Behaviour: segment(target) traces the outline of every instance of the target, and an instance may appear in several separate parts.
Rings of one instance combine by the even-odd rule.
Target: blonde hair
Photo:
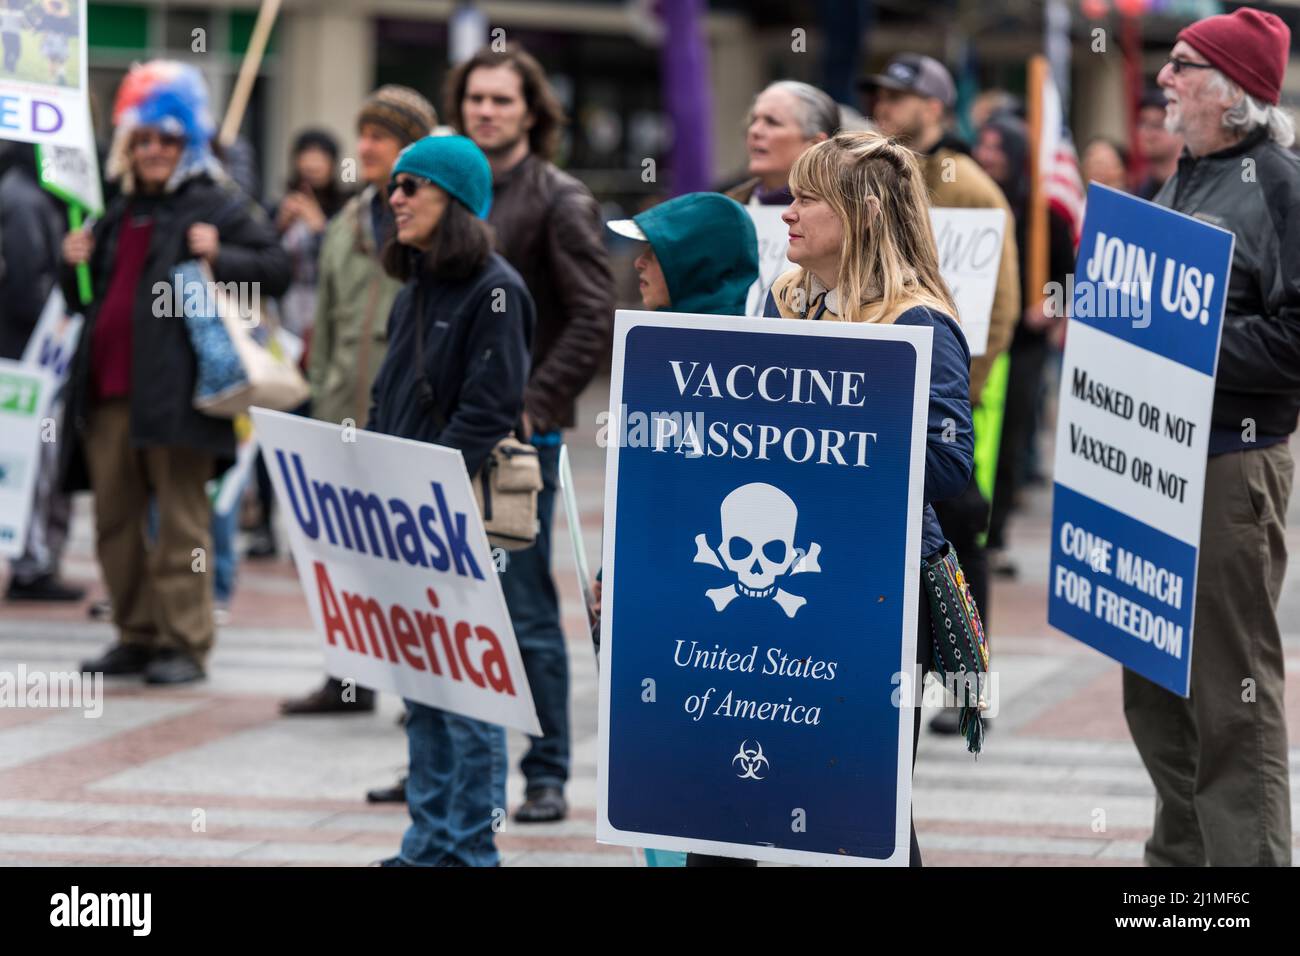
[[[790,188],[797,192],[810,193],[826,202],[837,215],[843,230],[843,245],[836,285],[842,320],[891,323],[905,310],[920,304],[958,318],[953,298],[939,270],[938,255],[930,220],[928,193],[913,152],[875,131],[843,132],[804,151],[795,162],[790,174]],[[800,268],[783,290],[789,296],[802,289],[802,302],[811,304],[812,274]]]

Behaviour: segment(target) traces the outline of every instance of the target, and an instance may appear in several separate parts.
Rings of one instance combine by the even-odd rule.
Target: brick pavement
[[[93,721],[71,711],[0,709],[0,863],[12,865],[361,865],[394,852],[405,824],[405,808],[366,806],[364,789],[389,782],[404,766],[405,737],[394,724],[401,703],[387,695],[373,716],[279,718],[275,702],[318,683],[321,658],[291,564],[284,560],[243,564],[231,624],[220,631],[208,682],[192,688],[153,691],[129,680],[107,680],[104,714]],[[955,740],[923,735],[915,775],[915,817],[926,865],[1138,865],[1153,810],[1153,792],[1123,724],[1118,666],[1046,627],[1048,498],[1040,489],[1011,529],[1019,578],[996,583],[991,636],[999,678],[1000,711],[984,755],[974,761]],[[574,761],[570,820],[555,825],[508,826],[498,841],[507,865],[637,865],[634,851],[595,844],[596,690],[594,665],[580,607],[566,531],[556,527],[556,566],[564,603],[573,682]],[[0,606],[0,670],[68,670],[111,640],[111,627],[88,621],[84,607]],[[582,405],[583,439],[570,438],[588,554],[598,560],[604,455],[593,442],[603,389],[592,388]],[[1300,559],[1288,576],[1283,603],[1291,740],[1300,739]],[[66,574],[103,595],[92,550],[89,499],[79,500]],[[1300,556],[1300,501],[1292,505],[1291,551]],[[522,779],[512,770],[508,793],[512,809],[522,797]],[[511,733],[512,766],[523,749],[524,737]],[[1292,771],[1300,764],[1300,747],[1291,748]]]

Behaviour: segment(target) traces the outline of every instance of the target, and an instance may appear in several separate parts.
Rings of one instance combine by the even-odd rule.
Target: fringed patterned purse
[[[922,581],[930,604],[933,659],[933,667],[947,689],[955,693],[960,708],[959,731],[966,741],[968,752],[978,754],[982,747],[985,733],[982,713],[988,706],[984,695],[989,665],[989,653],[981,618],[954,549],[949,542],[939,558],[932,562],[922,559]]]

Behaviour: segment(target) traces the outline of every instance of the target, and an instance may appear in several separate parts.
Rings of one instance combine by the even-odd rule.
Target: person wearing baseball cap
[[[1288,445],[1300,412],[1300,184],[1300,160],[1288,150],[1294,139],[1293,121],[1278,105],[1290,48],[1290,29],[1273,14],[1246,7],[1184,27],[1157,79],[1168,100],[1166,127],[1184,137],[1185,148],[1174,173],[1155,196],[1155,203],[1233,231],[1237,238],[1227,290],[1208,446],[1194,612],[1196,629],[1188,698],[1178,696],[1126,669],[1123,676],[1124,708],[1129,729],[1158,794],[1153,832],[1144,849],[1148,865],[1290,865],[1293,854],[1283,647],[1277,611],[1286,566],[1285,521],[1295,468]]]
[[[970,360],[970,402],[977,407],[994,361],[1010,345],[1021,311],[1020,275],[1015,226],[1008,200],[995,182],[971,157],[969,146],[949,130],[949,119],[957,96],[951,73],[938,60],[916,53],[903,53],[893,58],[881,73],[862,79],[858,86],[870,96],[870,115],[881,132],[915,151],[929,197],[935,207],[1002,209],[1007,218],[985,353]],[[973,474],[964,493],[953,500],[934,503],[939,520],[961,558],[973,595],[988,624],[991,609],[988,582],[988,558],[983,539],[991,508]],[[931,730],[945,735],[958,733],[959,708],[945,708],[930,723]],[[995,433],[976,434],[976,442],[997,440]],[[1021,375],[1029,366],[1021,362]],[[985,457],[996,459],[996,450]]]
[[[429,134],[437,123],[437,112],[424,96],[406,86],[386,85],[374,91],[361,105],[357,118],[357,173],[366,186],[330,221],[321,240],[316,308],[308,361],[312,417],[337,424],[347,420],[365,427],[371,387],[387,350],[387,317],[402,283],[385,273],[380,255],[394,232],[393,216],[384,192],[399,154],[409,144]],[[323,685],[303,696],[281,701],[281,712],[286,715],[369,712],[375,708],[374,691],[363,687],[345,688],[341,681],[327,676]],[[368,796],[374,801],[393,802],[403,799],[404,785],[373,790]]]
[[[956,87],[951,75],[943,64],[931,57],[915,53],[904,53],[893,57],[882,73],[862,78],[858,84],[859,89],[877,97],[883,92],[914,95],[919,98],[936,100],[946,110],[951,110],[956,102]],[[868,114],[874,116],[874,108]]]

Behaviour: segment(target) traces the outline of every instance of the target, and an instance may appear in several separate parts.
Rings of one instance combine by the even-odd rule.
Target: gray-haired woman
[[[840,126],[840,107],[828,94],[809,84],[791,80],[782,80],[769,85],[755,99],[747,118],[746,143],[749,179],[727,191],[727,195],[743,204],[789,205],[792,199],[788,186],[789,172],[795,161],[805,150],[835,134]]]

